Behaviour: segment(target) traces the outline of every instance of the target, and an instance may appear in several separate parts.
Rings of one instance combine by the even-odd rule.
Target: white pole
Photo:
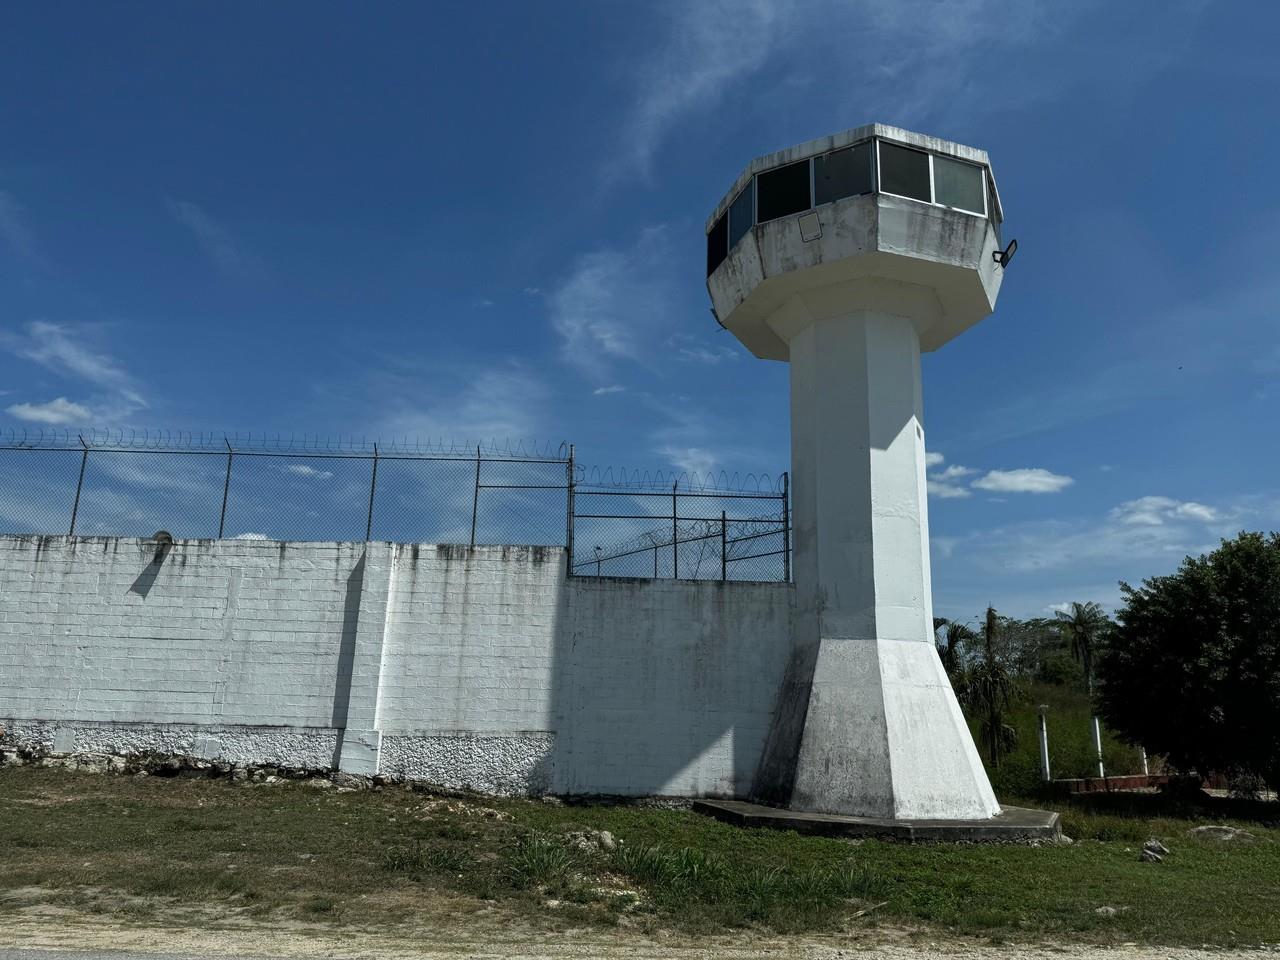
[[[1100,728],[1098,717],[1094,716],[1092,720],[1093,741],[1097,759],[1098,777],[1105,779],[1105,772],[1103,761]]]
[[[1148,758],[1144,747],[1140,747],[1143,776],[1149,776]]]
[[[1047,782],[1051,780],[1050,763],[1049,757],[1047,727],[1047,721],[1045,712],[1041,711],[1039,717],[1039,737],[1040,755],[1042,770],[1042,779]]]

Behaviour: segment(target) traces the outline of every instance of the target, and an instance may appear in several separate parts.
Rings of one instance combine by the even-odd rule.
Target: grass
[[[0,913],[53,903],[150,922],[200,909],[203,922],[228,918],[376,926],[430,924],[480,917],[550,930],[595,925],[710,933],[745,927],[785,932],[839,931],[877,924],[1002,939],[1237,945],[1280,942],[1280,812],[1276,804],[1174,805],[1157,796],[1114,795],[1058,806],[1074,845],[1048,847],[911,845],[846,841],[732,827],[686,811],[612,805],[561,805],[533,801],[451,800],[446,805],[402,788],[345,793],[295,783],[255,786],[212,780],[95,776],[54,769],[0,768]],[[1187,829],[1204,822],[1229,822],[1251,830],[1258,841],[1240,844],[1192,839]],[[614,852],[578,849],[565,834],[607,829],[623,841]],[[1164,864],[1139,863],[1140,842],[1154,835],[1173,850]],[[1119,910],[1109,919],[1094,912],[1106,904]]]
[[[999,767],[988,771],[997,794],[1028,796],[1038,792],[1041,784],[1038,732],[1039,716],[1038,704],[1046,704],[1051,767],[1054,778],[1073,778],[1096,777],[1096,756],[1092,741],[1092,709],[1088,698],[1079,683],[1063,684],[1030,683],[1020,691],[1018,702],[1008,713],[1007,720],[1017,733],[1017,741],[1012,753],[1003,758]],[[1104,766],[1110,776],[1142,773],[1141,756],[1138,749],[1117,739],[1104,725],[1102,741]]]

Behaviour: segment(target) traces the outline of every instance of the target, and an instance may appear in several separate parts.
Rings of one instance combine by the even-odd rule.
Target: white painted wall
[[[0,538],[0,741],[67,751],[172,752],[232,760],[379,772],[502,793],[537,792],[745,796],[754,777],[790,649],[791,587],[781,584],[565,579],[563,550],[555,548],[225,541],[180,541],[156,562],[154,544],[132,539]]]

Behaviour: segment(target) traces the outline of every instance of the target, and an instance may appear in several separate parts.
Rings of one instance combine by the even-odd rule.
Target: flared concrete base
[[[1022,842],[1032,840],[1055,840],[1060,836],[1059,814],[1055,812],[1006,806],[994,817],[978,820],[883,819],[808,812],[775,808],[743,801],[725,800],[700,800],[694,802],[693,809],[727,823],[745,827],[764,827],[827,836],[893,839],[907,841],[956,842]]]

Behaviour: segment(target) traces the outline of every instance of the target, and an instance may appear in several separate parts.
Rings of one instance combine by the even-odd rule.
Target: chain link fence
[[[788,581],[790,577],[790,529],[786,480],[724,478],[713,484],[688,477],[615,476],[578,467],[570,445],[544,449],[387,445],[201,436],[11,434],[0,438],[0,533],[149,537],[162,529],[177,538],[228,538],[282,541],[379,541],[484,545],[566,545],[572,576]]]
[[[575,485],[573,500],[573,574],[584,575],[650,578],[790,581],[790,535],[787,477],[784,473],[775,487],[766,477],[748,484],[755,490],[728,492],[681,477],[668,483],[653,481],[639,486]]]

